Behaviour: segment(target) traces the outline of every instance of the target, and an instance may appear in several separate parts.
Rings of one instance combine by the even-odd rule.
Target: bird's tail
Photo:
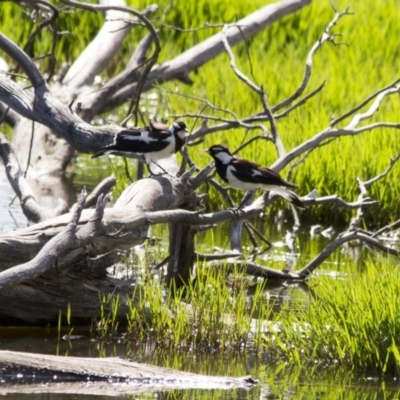
[[[103,150],[101,150],[95,153],[90,157],[92,158],[96,158],[103,155],[105,152],[104,148]]]
[[[96,158],[103,155],[108,155],[113,154],[113,146],[108,146],[101,149],[92,155],[91,158]]]
[[[308,208],[307,204],[306,204],[299,198],[297,194],[287,189],[283,188],[277,188],[277,187],[273,189],[275,192],[295,206],[301,209],[305,209]]]

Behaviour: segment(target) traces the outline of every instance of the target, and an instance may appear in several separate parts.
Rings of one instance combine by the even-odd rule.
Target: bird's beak
[[[202,151],[201,152],[201,153],[205,153],[210,154],[209,150],[207,149]]]

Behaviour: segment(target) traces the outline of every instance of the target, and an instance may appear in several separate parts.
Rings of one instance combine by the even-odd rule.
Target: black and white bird
[[[276,172],[268,168],[259,165],[251,161],[232,155],[228,149],[222,145],[212,145],[206,152],[212,156],[215,161],[216,170],[221,179],[227,183],[231,188],[247,191],[253,191],[257,189],[261,189],[267,191],[274,191],[294,205],[300,208],[307,208],[307,205],[293,192],[290,189],[298,188],[298,186],[285,180]]]
[[[115,136],[113,144],[104,147],[91,156],[94,158],[104,155],[113,155],[128,156],[133,153],[138,153],[143,155],[147,163],[153,162],[157,165],[157,161],[169,157],[181,149],[185,142],[187,133],[186,124],[182,121],[176,121],[170,126],[156,122],[150,122],[150,126],[141,128],[134,128],[123,130]]]

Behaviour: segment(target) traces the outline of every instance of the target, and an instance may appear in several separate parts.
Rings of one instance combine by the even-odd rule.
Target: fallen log
[[[215,376],[208,376],[180,371],[116,358],[91,358],[67,357],[8,351],[0,351],[0,380],[2,384],[0,388],[0,394],[28,392],[33,393],[54,392],[88,394],[111,394],[135,393],[154,390],[181,389],[221,389],[248,388],[258,383],[249,376],[236,378]]]
[[[57,323],[60,313],[64,314],[68,307],[71,311],[74,322],[86,324],[98,317],[102,298],[117,297],[119,302],[118,317],[122,322],[126,321],[127,301],[132,295],[132,281],[128,279],[122,280],[108,276],[106,269],[121,260],[125,250],[142,243],[147,239],[149,226],[155,222],[148,216],[155,212],[161,214],[161,220],[169,223],[168,211],[183,206],[188,198],[207,175],[207,171],[192,177],[190,172],[180,177],[162,176],[139,180],[125,190],[112,208],[105,208],[106,201],[101,199],[95,210],[83,208],[86,199],[81,199],[79,213],[75,211],[37,224],[33,226],[6,234],[0,235],[0,252],[2,256],[0,262],[0,321],[14,320],[37,324]]]

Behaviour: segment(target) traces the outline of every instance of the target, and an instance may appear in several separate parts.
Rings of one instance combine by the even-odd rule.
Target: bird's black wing
[[[264,167],[262,167],[255,163],[254,162],[237,157],[234,157],[231,164],[234,168],[230,169],[232,173],[237,179],[251,183],[258,184],[272,185],[281,186],[289,188],[297,188],[298,186],[287,181],[282,178],[279,173],[271,169]]]
[[[152,152],[157,152],[162,150],[168,145],[171,138],[171,134],[167,131],[157,131],[146,128],[145,127],[139,135],[136,130],[132,132],[131,130],[122,131],[117,135],[115,144],[112,148],[122,150],[128,152],[147,153]]]
[[[135,139],[139,139],[142,133],[142,128],[132,128],[130,129],[122,130],[115,135],[114,139],[113,144],[106,146],[102,148],[97,152],[92,155],[92,159],[106,154],[113,154],[116,152],[140,152],[137,150],[132,150],[132,146],[135,146],[134,142],[138,142],[138,140],[128,140],[127,138]]]

